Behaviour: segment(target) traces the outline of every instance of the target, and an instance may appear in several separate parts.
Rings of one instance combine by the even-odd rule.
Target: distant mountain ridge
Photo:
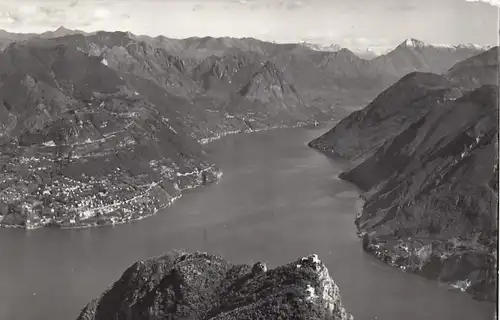
[[[174,45],[180,45],[177,47],[182,49],[195,48],[199,49],[204,46],[213,50],[217,48],[236,48],[251,51],[251,43],[258,45],[264,43],[272,43],[253,38],[232,38],[228,37],[218,38],[208,36],[204,37],[193,37],[181,39],[168,38],[164,36],[151,37],[144,35],[137,35],[137,39],[153,39],[161,41],[170,42]],[[464,49],[485,51],[491,49],[494,45],[483,46],[475,44],[469,43],[458,44],[454,45],[450,44],[429,44],[414,38],[408,38],[393,49],[387,49],[385,53],[377,54],[368,48],[362,50],[358,49],[350,49],[362,58],[367,57],[372,58],[376,56],[384,55],[397,48],[402,46],[411,47],[428,47],[453,49],[457,50]],[[53,31],[47,31],[41,34],[31,33],[12,33],[4,30],[0,30],[0,39],[17,41],[22,40],[26,40],[33,37],[49,38],[62,37],[68,35],[80,34],[87,35],[95,34],[96,32],[87,32],[80,30],[72,30],[61,26]],[[308,41],[299,41],[296,43],[273,43],[274,45],[291,46],[300,46],[314,51],[329,52],[335,52],[341,50],[342,46],[338,44],[321,44]],[[213,44],[211,47],[209,43]]]
[[[336,105],[364,105],[404,75],[415,71],[441,73],[452,67],[456,62],[466,59],[484,51],[485,49],[470,45],[451,46],[447,47],[427,45],[415,39],[408,39],[386,54],[375,56],[369,52],[357,53],[336,45],[326,45],[327,51],[317,51],[325,46],[308,43],[273,43],[251,38],[232,38],[194,37],[183,39],[171,39],[163,36],[151,37],[123,32],[129,39],[139,43],[147,43],[149,46],[164,50],[169,54],[183,61],[186,66],[194,67],[212,56],[225,56],[233,53],[247,55],[260,56],[259,60],[269,60],[284,72],[303,94],[304,103],[318,107],[329,112]],[[46,32],[42,36],[12,34],[1,38],[10,39],[3,43],[4,48],[12,41],[24,41],[28,39],[80,34],[92,36],[98,33],[105,34],[116,34],[116,32],[96,32],[89,34],[60,27],[54,32]],[[326,72],[322,70],[325,59],[336,60],[337,68]],[[346,54],[351,56],[346,62],[345,58]]]
[[[432,47],[436,48],[459,49],[469,49],[484,50],[488,50],[495,46],[491,45],[487,46],[483,46],[469,43],[467,44],[450,45],[448,44],[428,44],[424,42],[414,38],[409,38],[404,41],[405,42],[400,43],[397,47],[408,47],[419,48]]]

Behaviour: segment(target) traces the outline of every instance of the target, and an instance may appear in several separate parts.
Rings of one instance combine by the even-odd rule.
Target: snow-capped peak
[[[404,47],[418,48],[425,47],[426,45],[425,43],[419,40],[412,38],[408,38],[399,46]]]
[[[489,45],[487,46],[483,46],[476,44],[469,43],[467,44],[460,44],[456,46],[453,47],[458,48],[471,49],[482,50],[487,50],[492,48],[494,46]]]
[[[408,38],[397,47],[404,48],[423,48],[425,47],[434,48],[459,49],[482,50],[486,50],[492,47],[490,46],[483,46],[475,44],[461,44],[457,45],[441,44],[427,44],[422,41],[412,38]]]
[[[301,44],[306,47],[310,49],[315,51],[332,52],[336,52],[342,49],[342,48],[340,45],[336,44],[327,45],[310,43],[308,42],[302,42]]]
[[[459,49],[478,50],[484,50],[484,51],[488,50],[492,48],[492,46],[483,46],[476,44],[469,43],[467,44],[452,45],[446,44],[435,44],[429,45],[430,47],[443,48],[452,49],[456,50]]]

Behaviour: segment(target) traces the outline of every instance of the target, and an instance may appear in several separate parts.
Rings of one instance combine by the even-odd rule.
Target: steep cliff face
[[[451,284],[479,299],[495,301],[497,277],[496,271],[498,220],[498,87],[487,83],[493,82],[491,61],[482,64],[485,55],[479,55],[475,61],[459,64],[445,77],[430,74],[406,76],[382,94],[363,110],[352,114],[324,136],[313,141],[310,145],[351,161],[351,168],[339,176],[366,190],[363,196],[365,204],[355,221],[365,249],[391,265]],[[476,83],[455,81],[472,74],[478,75]],[[475,89],[479,82],[487,85]]]
[[[121,77],[97,58],[89,56],[70,46],[52,46],[44,44],[39,46],[14,44],[0,55],[0,128],[1,162],[0,225],[32,228],[44,226],[80,227],[123,222],[148,216],[167,206],[186,189],[216,180],[220,172],[206,160],[200,145],[190,137],[182,133],[187,130],[183,125],[170,119],[173,111],[161,110],[137,96]]]
[[[352,320],[353,318],[342,305],[339,289],[330,277],[324,265],[315,254],[268,271],[263,263],[257,263],[253,266],[232,264],[220,257],[205,253],[194,253],[172,252],[163,256],[138,262],[125,271],[121,278],[100,297],[90,302],[81,312],[78,320],[103,319],[221,319],[319,319]]]

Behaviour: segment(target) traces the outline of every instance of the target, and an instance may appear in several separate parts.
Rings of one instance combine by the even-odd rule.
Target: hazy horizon
[[[163,36],[176,39],[207,36],[216,37],[255,38],[268,41],[295,43],[305,41],[322,45],[337,44],[355,51],[371,50],[378,53],[396,46],[407,38],[414,38],[430,44],[459,44],[498,45],[499,11],[497,0],[408,0],[403,3],[399,0],[266,0],[144,0],[87,0],[83,1],[57,0],[21,0],[16,2],[0,0],[0,29],[17,33],[41,33],[55,30],[58,26],[90,32],[101,30],[108,31],[128,31],[136,35]]]

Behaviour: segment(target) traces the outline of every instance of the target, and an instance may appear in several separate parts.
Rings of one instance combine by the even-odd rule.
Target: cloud
[[[293,10],[302,7],[304,4],[304,2],[299,0],[281,0],[281,6],[289,10]]]
[[[108,9],[104,8],[96,8],[93,13],[94,17],[98,19],[103,19],[107,18],[110,14],[110,11]]]
[[[234,3],[242,5],[249,6],[253,10],[261,8],[266,8],[268,9],[277,8],[289,10],[294,10],[302,7],[306,5],[308,0],[276,0],[272,1],[268,0],[230,0]]]
[[[299,0],[279,0],[278,5],[280,7],[289,10],[294,10],[302,7],[306,5],[305,1]]]
[[[254,4],[258,1],[252,0],[232,0],[230,1],[236,4],[245,5],[249,5]]]
[[[410,4],[404,3],[403,4],[395,5],[396,6],[392,6],[388,9],[395,11],[412,11],[418,8],[417,5]]]
[[[63,26],[71,29],[85,27],[90,27],[101,28],[107,26],[108,21],[118,21],[122,22],[131,16],[126,12],[115,9],[117,2],[93,1],[60,1],[58,0],[38,2],[32,1],[27,1],[17,4],[13,2],[0,0],[0,29],[5,29],[17,32],[42,32],[56,27]]]
[[[500,7],[500,0],[464,0],[467,2],[481,2],[489,4],[493,6]]]
[[[2,22],[14,25],[28,25],[32,24],[36,25],[45,26],[59,25],[60,22],[66,21],[66,15],[64,10],[56,8],[50,7],[30,5],[22,5],[9,11],[3,11],[7,17],[7,20],[3,20]]]
[[[350,36],[344,37],[340,40],[338,44],[342,46],[350,49],[356,52],[362,52],[367,51],[372,52],[378,54],[382,54],[393,48],[395,44],[390,39],[386,38],[373,38],[359,37],[352,35],[354,36]]]
[[[195,4],[192,9],[192,11],[196,11],[204,9],[204,6],[201,4]]]

